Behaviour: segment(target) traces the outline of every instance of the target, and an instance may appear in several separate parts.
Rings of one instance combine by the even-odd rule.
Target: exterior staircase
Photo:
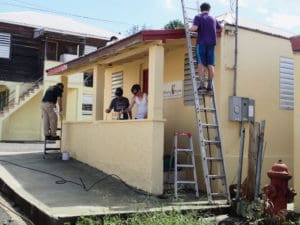
[[[35,96],[43,90],[43,87],[42,82],[36,82],[38,83],[33,83],[27,90],[20,95],[18,96],[15,94],[13,94],[13,96],[8,103],[7,107],[6,105],[1,111],[0,109],[0,122],[4,120],[24,105],[29,101]]]

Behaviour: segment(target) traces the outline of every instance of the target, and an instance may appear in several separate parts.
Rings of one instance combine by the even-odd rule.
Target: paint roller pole
[[[245,130],[243,122],[241,122],[240,131],[240,153],[239,157],[238,172],[237,188],[236,197],[236,201],[239,201],[240,197],[241,184],[242,176],[243,160],[244,148]]]

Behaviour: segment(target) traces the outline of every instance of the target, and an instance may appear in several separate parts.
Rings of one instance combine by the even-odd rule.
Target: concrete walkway
[[[185,210],[217,210],[228,209],[228,205],[224,202],[219,202],[214,205],[207,205],[206,196],[203,196],[202,201],[196,200],[193,195],[176,201],[171,197],[167,199],[161,199],[157,197],[145,195],[137,190],[128,186],[116,177],[108,175],[96,169],[72,159],[67,161],[62,161],[55,153],[43,160],[43,144],[8,144],[0,143],[0,166],[1,190],[20,205],[31,220],[38,224],[62,224],[65,222],[69,222],[73,223],[77,217],[82,216],[116,214],[151,211],[171,210],[174,208]]]

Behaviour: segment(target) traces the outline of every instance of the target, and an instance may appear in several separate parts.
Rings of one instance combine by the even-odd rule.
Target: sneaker
[[[51,135],[46,135],[45,138],[46,140],[50,140],[51,139]]]
[[[208,87],[206,88],[207,92],[209,92],[213,91],[212,88],[213,87]]]
[[[206,90],[205,86],[199,86],[199,88],[197,90],[200,92],[206,91]]]
[[[60,137],[58,136],[51,136],[50,135],[49,140],[60,140]]]

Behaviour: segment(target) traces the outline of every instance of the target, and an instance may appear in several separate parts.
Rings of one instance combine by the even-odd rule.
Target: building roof
[[[0,13],[0,22],[12,24],[25,26],[45,30],[45,31],[56,32],[65,34],[98,39],[109,40],[111,36],[117,36],[115,33],[76,21],[70,18],[51,14],[35,12],[27,11],[25,12],[14,12]]]
[[[178,29],[176,30],[144,30],[137,33],[114,43],[101,48],[89,54],[85,55],[52,68],[47,71],[48,75],[54,75],[62,73],[66,71],[83,65],[86,63],[92,63],[102,58],[104,58],[130,47],[145,41],[159,41],[166,42],[166,40],[175,39],[180,39],[185,38],[185,29]]]
[[[185,33],[184,29],[178,29],[176,30],[145,30],[138,32],[138,33],[121,40],[111,45],[109,45],[99,49],[96,51],[73,60],[68,62],[64,64],[59,65],[48,70],[48,75],[60,74],[69,70],[74,69],[83,65],[86,63],[92,63],[102,58],[108,57],[108,56],[117,52],[125,49],[128,47],[135,45],[144,41],[158,41],[160,40],[164,42],[169,39],[178,39],[185,38]],[[250,20],[240,18],[239,21],[239,27],[245,28],[253,31],[265,33],[269,35],[272,35],[287,39],[288,39],[295,34],[288,32],[275,28],[254,22]],[[226,24],[234,25],[235,19],[229,14],[225,14],[216,18],[220,21]],[[222,35],[219,32],[218,36]]]
[[[298,52],[299,51],[300,53],[300,35],[296,36],[290,38],[292,46],[292,48],[294,52]]]
[[[248,19],[244,17],[239,16],[238,19],[238,26],[244,28],[273,35],[282,37],[287,38],[289,38],[295,35],[294,33],[290,32],[277,28],[271,26],[256,22],[256,21]],[[235,25],[235,14],[229,13],[225,13],[227,14],[223,14],[217,17],[217,20],[224,23],[232,25]]]

